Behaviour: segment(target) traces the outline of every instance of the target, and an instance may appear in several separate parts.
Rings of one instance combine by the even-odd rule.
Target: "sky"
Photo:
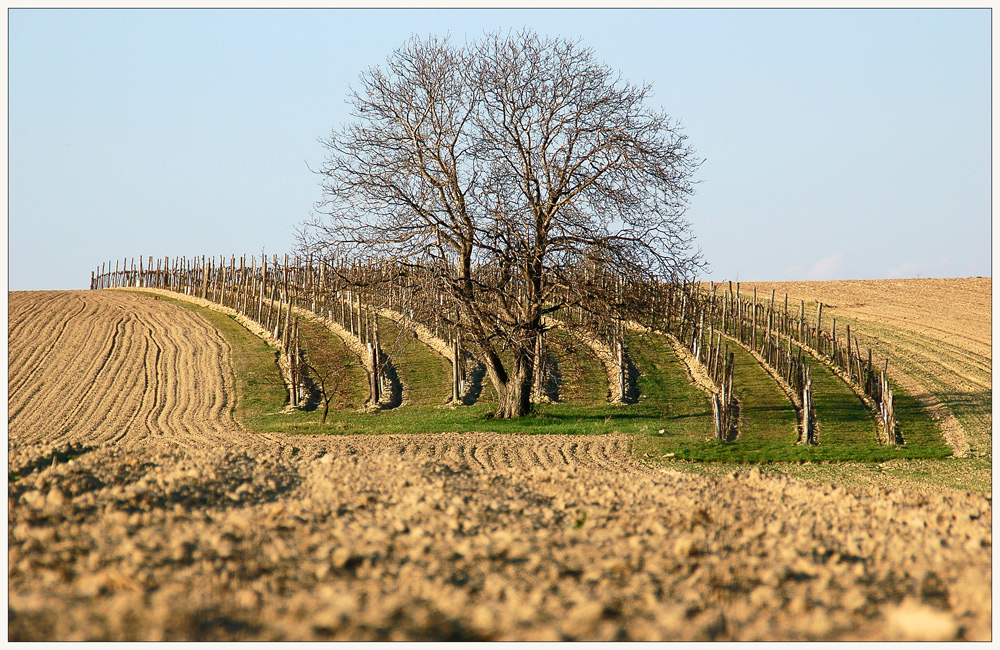
[[[351,120],[346,94],[364,69],[383,64],[392,51],[412,36],[447,35],[458,41],[478,39],[487,31],[530,28],[542,35],[578,38],[628,81],[653,84],[652,108],[662,108],[676,120],[703,161],[686,216],[709,268],[701,279],[754,281],[991,276],[991,10],[805,9],[515,9],[75,10],[9,9],[8,23],[8,290],[80,289],[89,287],[90,272],[108,260],[136,257],[284,254],[295,247],[295,232],[321,197],[318,170],[326,154],[319,140]]]

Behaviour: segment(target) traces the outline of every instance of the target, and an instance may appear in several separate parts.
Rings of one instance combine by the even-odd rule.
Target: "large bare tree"
[[[662,111],[647,107],[652,87],[629,84],[576,41],[541,37],[527,30],[514,35],[491,34],[476,42],[456,46],[446,39],[411,40],[391,54],[384,66],[366,70],[349,96],[355,120],[322,141],[329,153],[321,170],[323,199],[301,232],[303,245],[312,251],[434,268],[457,308],[462,327],[471,335],[500,399],[497,417],[518,417],[530,411],[536,338],[543,329],[544,317],[570,302],[591,304],[602,299],[601,284],[586,281],[590,270],[641,281],[670,281],[685,277],[701,266],[684,213],[699,160],[674,121]]]

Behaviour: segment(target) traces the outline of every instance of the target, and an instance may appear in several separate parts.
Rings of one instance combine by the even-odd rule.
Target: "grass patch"
[[[403,330],[391,319],[379,317],[379,326],[380,340],[382,347],[391,358],[403,385],[403,394],[404,406],[436,406],[444,404],[450,400],[452,395],[452,365],[448,360],[435,352],[428,346],[417,339],[412,332]]]
[[[554,362],[555,372],[558,377],[558,397],[561,402],[596,404],[603,404],[607,402],[609,393],[607,373],[596,354],[585,344],[566,332],[554,329],[546,333],[544,338],[549,358]]]
[[[331,409],[358,409],[363,407],[369,396],[368,376],[360,359],[353,355],[341,339],[320,323],[307,319],[299,318],[300,345],[305,352],[307,362],[324,375],[331,404]]]

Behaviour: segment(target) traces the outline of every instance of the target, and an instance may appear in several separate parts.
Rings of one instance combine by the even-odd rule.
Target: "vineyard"
[[[430,287],[402,289],[380,306],[377,289],[332,288],[331,268],[280,262],[238,264],[168,273],[154,265],[95,274],[94,286],[116,289],[10,294],[9,527],[9,640],[982,640],[991,638],[991,484],[988,458],[945,458],[939,430],[918,401],[890,379],[898,436],[894,446],[879,438],[876,416],[861,385],[805,341],[819,307],[785,302],[715,287],[698,292],[687,282],[658,294],[665,304],[648,318],[601,330],[584,309],[555,314],[540,343],[545,367],[534,412],[516,420],[491,418],[495,396],[460,328],[417,307],[442,300]],[[812,386],[812,442],[802,440],[803,402],[766,342],[778,340],[788,352]],[[713,401],[732,395],[734,430],[718,426]],[[376,388],[365,356],[371,349],[382,366]],[[851,343],[868,332],[851,320]],[[884,372],[886,362],[873,350],[871,367]],[[298,388],[287,379],[298,368]]]
[[[403,432],[417,423],[426,430],[481,429],[546,432],[546,414],[556,421],[568,414],[587,433],[620,431],[623,416],[643,422],[636,429],[670,431],[656,424],[670,411],[671,398],[679,394],[679,368],[702,395],[685,415],[703,421],[706,431],[687,431],[683,447],[672,450],[675,458],[766,460],[776,445],[784,448],[775,459],[810,458],[934,457],[949,453],[941,438],[907,395],[901,410],[889,371],[890,359],[860,345],[865,335],[834,318],[824,319],[822,302],[808,315],[804,299],[789,305],[788,296],[744,294],[738,284],[662,284],[628,282],[595,269],[582,269],[578,282],[601,290],[582,294],[567,285],[544,321],[544,330],[534,341],[533,399],[537,417],[511,425],[485,419],[485,404],[496,398],[478,348],[452,295],[441,289],[446,275],[397,265],[289,258],[140,258],[105,264],[92,274],[91,289],[126,288],[162,292],[226,311],[277,349],[286,393],[286,411],[313,412],[322,407],[324,424],[334,395],[325,384],[350,392],[346,372],[363,373],[366,399],[350,408],[333,409],[332,427],[350,427],[359,406],[370,414],[398,412],[377,422]],[[671,377],[665,395],[649,389],[656,359],[637,364],[639,350],[659,340]],[[762,395],[782,393],[769,412],[753,407]],[[633,318],[622,317],[614,306],[628,304]],[[278,426],[302,430],[294,416]],[[794,424],[778,413],[794,411]],[[585,386],[572,378],[586,376]]]

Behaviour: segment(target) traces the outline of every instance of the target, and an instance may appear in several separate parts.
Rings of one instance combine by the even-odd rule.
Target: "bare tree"
[[[492,34],[477,42],[455,47],[446,39],[410,40],[389,57],[386,64],[361,73],[360,87],[349,94],[356,120],[322,141],[329,152],[322,171],[323,199],[299,235],[309,252],[394,262],[405,268],[433,268],[456,306],[456,318],[472,337],[500,399],[497,417],[518,417],[530,411],[536,339],[543,328],[543,318],[568,304],[605,305],[626,316],[628,304],[608,305],[607,285],[591,281],[597,271],[639,281],[668,281],[686,277],[702,265],[683,215],[699,161],[674,121],[663,112],[646,107],[652,87],[628,84],[578,42],[524,31],[515,35]]]

